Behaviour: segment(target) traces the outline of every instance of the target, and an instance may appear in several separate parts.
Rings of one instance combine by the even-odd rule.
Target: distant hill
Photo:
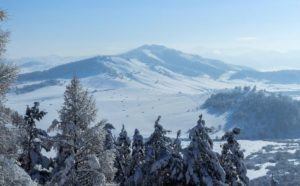
[[[250,80],[263,81],[261,80],[267,81],[271,83],[288,84],[296,83],[300,83],[300,70],[283,70],[279,71],[263,72],[252,70],[242,70],[232,75],[230,79],[232,80],[239,79],[246,79]]]
[[[112,69],[108,68],[105,64],[105,62],[109,61],[109,59],[105,57],[93,57],[95,58],[91,58],[65,64],[54,67],[48,70],[31,72],[32,73],[26,73],[19,75],[18,80],[18,82],[40,81],[44,80],[63,79],[69,79],[73,77],[73,76],[77,76],[78,78],[82,78],[105,73],[112,74],[114,73]]]

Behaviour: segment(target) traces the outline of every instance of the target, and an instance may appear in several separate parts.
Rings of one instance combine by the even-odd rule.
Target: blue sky
[[[145,44],[160,44],[194,53],[205,54],[209,56],[220,55],[227,51],[229,55],[240,55],[241,51],[248,50],[252,52],[259,51],[266,51],[285,52],[296,51],[300,49],[300,0],[228,0],[224,1],[216,0],[109,0],[53,0],[49,1],[43,0],[0,0],[0,7],[8,11],[9,19],[2,27],[11,31],[10,42],[8,46],[7,57],[12,58],[50,55],[71,56],[82,56],[100,54],[109,54],[118,53]]]

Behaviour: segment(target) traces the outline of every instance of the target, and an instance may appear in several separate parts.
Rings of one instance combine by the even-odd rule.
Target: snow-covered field
[[[216,127],[219,125],[223,126],[224,118],[222,117],[215,117],[208,114],[204,111],[197,110],[200,104],[204,102],[208,95],[204,93],[200,94],[168,93],[160,93],[147,89],[119,88],[121,89],[101,89],[90,89],[90,90],[95,98],[98,110],[98,122],[102,119],[106,119],[114,125],[118,132],[121,127],[124,124],[131,135],[136,127],[146,136],[152,132],[155,120],[159,115],[163,116],[161,122],[165,128],[174,131],[171,135],[176,133],[177,130],[182,129],[183,135],[185,135],[189,128],[195,125],[198,119],[198,114],[203,113],[208,125]],[[63,101],[64,86],[53,86],[40,89],[33,92],[16,96],[12,94],[8,95],[7,105],[21,113],[25,112],[26,105],[30,105],[37,100],[41,103],[41,109],[45,110],[47,114],[44,119],[40,122],[39,126],[44,129],[47,129],[53,119],[58,117],[58,111]]]

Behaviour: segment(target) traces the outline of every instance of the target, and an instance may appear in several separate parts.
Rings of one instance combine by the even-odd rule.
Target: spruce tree
[[[171,138],[167,137],[166,134],[171,131],[169,131],[164,129],[159,123],[161,116],[159,116],[155,122],[155,129],[145,144],[145,163],[143,167],[144,174],[144,185],[163,185],[168,182],[169,178],[168,172],[163,168],[165,163],[166,159],[168,159],[171,153],[171,145],[172,141]],[[150,167],[150,172],[149,170]]]
[[[115,166],[117,169],[117,171],[115,177],[115,181],[121,185],[122,186],[128,181],[130,174],[131,153],[130,147],[131,145],[131,141],[127,134],[127,132],[125,129],[124,124],[122,128],[122,129],[117,139],[116,144],[116,153]]]
[[[213,152],[213,142],[208,134],[212,130],[205,126],[205,122],[202,118],[202,115],[200,115],[196,126],[189,131],[189,138],[191,141],[188,147],[184,151],[184,159],[185,165],[187,169],[185,175],[186,183],[190,185],[204,185],[208,186],[217,185],[224,185],[225,181],[225,173],[219,161],[217,153]]]
[[[238,142],[235,137],[239,134],[240,134],[240,129],[235,127],[232,131],[228,132],[226,132],[222,139],[227,141],[224,145],[223,143],[222,153],[220,159],[221,164],[225,171],[226,175],[226,182],[227,184],[235,186],[240,185],[249,185],[249,179],[246,174],[247,174],[247,170],[245,165],[243,161],[244,159],[244,155],[242,151]]]
[[[105,142],[105,149],[107,150],[111,150],[115,148],[115,140],[112,133],[112,130],[115,129],[113,125],[109,123],[108,123],[106,124],[105,124],[104,128],[106,133]]]
[[[182,153],[181,141],[180,138],[181,133],[180,129],[177,133],[176,139],[173,141],[172,146],[172,151],[169,166],[168,168],[170,173],[171,183],[171,184],[175,183],[178,185],[183,185],[184,183],[184,165]]]
[[[138,129],[135,129],[132,144],[132,160],[130,166],[130,177],[128,182],[126,182],[130,185],[141,185],[143,180],[143,175],[142,168],[144,161],[145,150],[144,149],[144,141],[143,137],[140,133]]]
[[[179,132],[178,130],[176,139],[171,143],[170,148],[170,153],[166,156],[157,161],[152,165],[151,169],[151,173],[157,176],[163,175],[164,176],[163,181],[158,183],[157,185],[170,185],[168,186],[177,185],[183,185],[185,184],[184,179],[184,164],[183,159],[181,153],[181,149],[180,130]]]
[[[22,153],[19,158],[20,163],[22,168],[30,175],[32,179],[42,184],[46,182],[49,178],[50,172],[49,167],[50,169],[51,162],[48,158],[42,155],[41,150],[44,149],[48,152],[51,148],[51,145],[48,140],[48,134],[43,130],[36,128],[36,122],[41,120],[47,113],[43,111],[40,111],[38,102],[34,102],[34,106],[30,107],[27,106],[26,112],[24,118],[24,122],[19,124],[18,125],[22,132],[22,138],[19,139],[22,140]]]

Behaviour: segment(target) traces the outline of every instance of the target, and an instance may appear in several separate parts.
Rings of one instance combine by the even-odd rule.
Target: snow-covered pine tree
[[[143,177],[142,166],[144,162],[144,157],[145,153],[144,146],[144,141],[143,137],[140,133],[138,129],[135,129],[132,144],[132,160],[130,166],[130,177],[128,183],[129,185],[133,185],[137,186],[142,184],[143,182]]]
[[[61,132],[58,135],[54,137],[55,144],[58,151],[55,163],[55,168],[53,169],[52,178],[48,185],[57,185],[61,186],[70,185],[79,185],[83,186],[88,185],[105,185],[105,173],[114,169],[112,168],[114,156],[112,151],[105,150],[104,145],[105,137],[106,133],[103,127],[107,124],[105,120],[92,127],[89,126],[95,121],[96,113],[95,101],[82,86],[77,78],[73,78],[67,87],[64,96],[64,102],[63,106],[59,112],[60,117],[60,121],[54,120],[53,124],[49,127],[49,131],[57,129]]]
[[[36,128],[36,122],[41,120],[47,113],[43,111],[40,111],[38,102],[34,102],[34,105],[31,107],[27,106],[27,107],[23,122],[18,124],[19,129],[23,132],[20,138],[21,142],[22,152],[18,159],[20,163],[22,168],[30,175],[32,179],[37,181],[38,183],[43,184],[49,179],[50,171],[49,169],[51,164],[51,160],[46,157],[42,155],[41,150],[44,149],[49,152],[51,148],[51,143],[49,143],[48,138],[49,137],[46,131]]]
[[[116,141],[116,153],[115,166],[117,170],[114,181],[122,186],[128,181],[130,174],[131,153],[130,147],[131,145],[131,141],[127,134],[127,132],[125,129],[124,124],[122,128],[122,129]]]
[[[106,124],[105,124],[104,128],[106,133],[105,142],[105,149],[107,150],[111,150],[115,148],[115,140],[112,133],[112,130],[115,129],[113,125],[109,123],[108,123]]]
[[[196,126],[189,131],[189,138],[191,141],[188,147],[184,151],[184,159],[185,165],[187,169],[185,175],[186,183],[190,185],[201,185],[210,186],[225,185],[225,174],[224,170],[220,164],[217,154],[212,150],[213,146],[213,142],[208,134],[212,130],[205,126],[205,122],[202,118],[202,115],[200,115]]]
[[[152,165],[151,169],[151,173],[157,175],[163,173],[165,177],[163,182],[162,182],[157,185],[171,185],[169,186],[176,185],[185,185],[184,174],[184,165],[183,158],[181,152],[181,144],[180,135],[181,131],[179,131],[178,130],[176,139],[171,143],[171,150],[169,154],[163,158],[157,161]]]
[[[159,185],[163,185],[169,182],[169,172],[164,169],[166,163],[171,153],[171,145],[172,141],[171,138],[167,137],[166,134],[171,131],[169,131],[164,129],[159,123],[161,116],[159,116],[155,122],[155,129],[145,144],[145,162],[143,168],[144,174],[144,185],[153,185],[151,186]]]
[[[67,165],[73,161],[76,161],[70,170],[69,175],[69,179],[67,183],[76,185],[80,182],[77,180],[78,174],[78,163],[75,159],[75,154],[77,154],[79,150],[81,141],[82,140],[81,135],[95,119],[96,115],[96,111],[95,102],[93,98],[88,95],[88,91],[84,90],[78,79],[74,77],[69,85],[66,86],[66,90],[64,94],[64,102],[62,107],[59,113],[60,121],[54,120],[48,131],[57,129],[60,133],[55,137],[58,142],[56,145],[57,151],[58,151],[56,159],[56,166],[53,171],[53,174],[55,174],[63,169],[68,169]]]
[[[106,174],[108,168],[112,167],[114,158],[114,154],[104,149],[104,145],[105,133],[103,127],[106,121],[101,121],[101,122],[92,127],[89,128],[82,132],[80,136],[82,140],[79,141],[77,145],[78,149],[77,153],[73,153],[68,156],[63,163],[61,167],[56,167],[51,180],[47,185],[51,186],[54,185],[62,186],[67,185],[97,186],[101,186],[106,184]],[[65,143],[62,139],[59,143]]]
[[[226,142],[223,146],[221,155],[220,160],[222,166],[225,171],[226,175],[226,183],[233,186],[244,185],[249,185],[249,179],[246,174],[247,174],[247,170],[245,165],[243,161],[244,159],[244,155],[241,149],[240,150],[240,146],[235,137],[237,135],[241,132],[239,128],[234,128],[231,132],[226,132],[222,139],[227,141]]]
[[[176,183],[178,185],[182,185],[185,183],[184,176],[184,165],[182,153],[181,141],[180,137],[181,133],[180,129],[177,133],[177,137],[176,138],[173,142],[172,145],[172,152],[169,165],[168,167],[170,174],[170,176],[172,183]]]

